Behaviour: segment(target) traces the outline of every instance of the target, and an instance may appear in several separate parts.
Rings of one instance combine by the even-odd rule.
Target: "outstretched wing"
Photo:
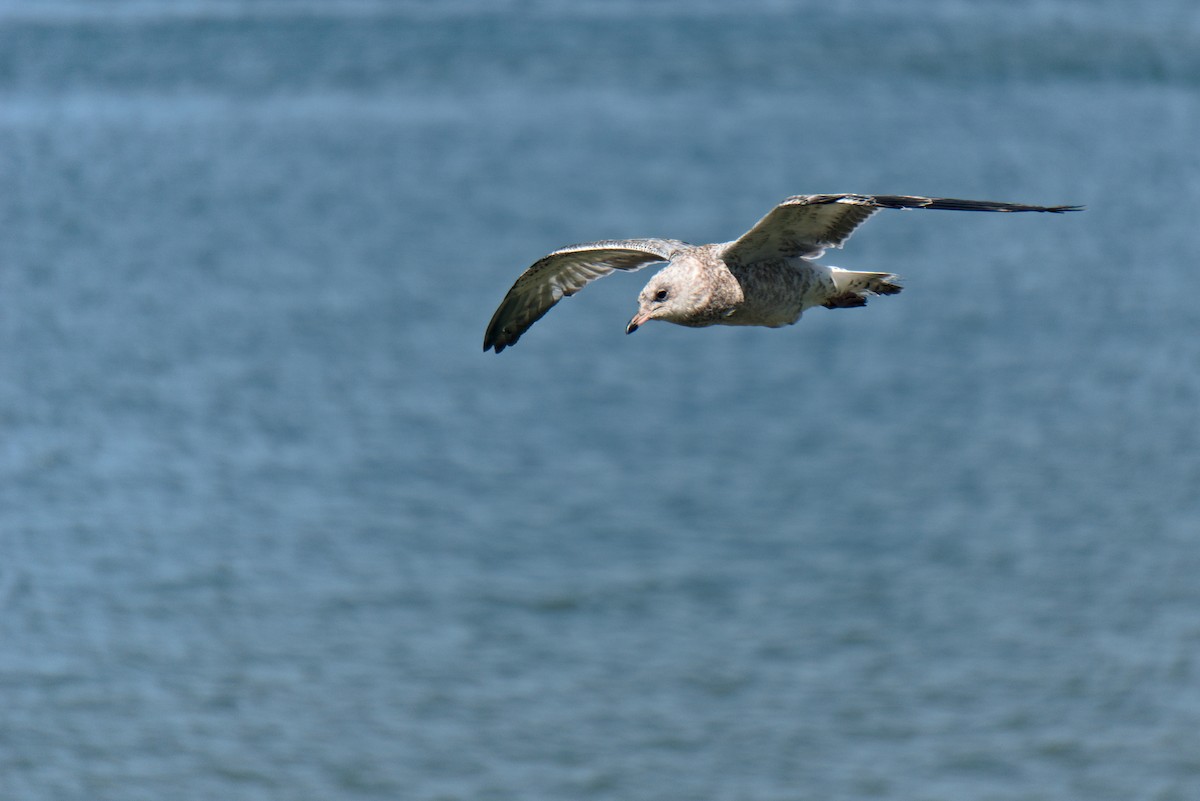
[[[841,194],[795,195],[783,201],[745,234],[729,246],[723,254],[725,258],[746,263],[759,259],[779,256],[817,258],[829,247],[840,247],[856,228],[881,208],[905,209],[918,208],[967,211],[1008,212],[1062,212],[1080,210],[1081,206],[1041,206],[1011,203],[911,196]]]
[[[556,304],[563,297],[572,295],[594,280],[618,270],[634,271],[653,263],[670,261],[677,252],[688,245],[680,241],[663,239],[633,239],[629,240],[610,240],[574,245],[557,250],[534,263],[516,281],[494,314],[485,334],[483,351],[494,348],[496,353],[517,342],[521,335]]]

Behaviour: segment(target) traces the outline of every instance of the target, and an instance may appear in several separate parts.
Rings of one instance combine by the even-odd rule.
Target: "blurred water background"
[[[1200,799],[1200,228],[1200,11],[1192,0],[601,2],[298,3],[160,2],[0,3],[0,797],[8,799],[829,800]],[[666,236],[697,242],[732,240],[787,194],[842,191],[926,194],[1089,206],[1076,216],[883,212],[828,263],[901,273],[907,292],[854,311],[813,310],[793,329],[686,329],[657,324],[623,335],[646,273],[612,276],[562,304],[501,357],[479,352],[486,321],[519,271],[553,247],[607,237]]]

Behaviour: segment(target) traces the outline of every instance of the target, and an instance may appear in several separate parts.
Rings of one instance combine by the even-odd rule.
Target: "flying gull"
[[[563,297],[571,296],[591,282],[617,270],[635,271],[654,263],[668,263],[641,290],[638,310],[626,327],[627,334],[654,319],[692,327],[735,325],[778,327],[795,323],[806,309],[819,305],[833,309],[865,306],[869,296],[900,293],[901,287],[892,273],[851,271],[816,263],[828,247],[841,247],[854,230],[881,208],[902,209],[916,208],[995,212],[1063,212],[1081,210],[1082,206],[1042,206],[997,202],[910,196],[842,194],[795,195],[781,202],[746,233],[733,242],[693,245],[677,240],[656,238],[600,241],[563,247],[538,260],[517,279],[493,316],[485,334],[483,349],[498,353],[514,343]]]

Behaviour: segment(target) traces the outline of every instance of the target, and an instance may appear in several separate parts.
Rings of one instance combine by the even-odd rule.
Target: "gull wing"
[[[829,247],[841,247],[855,229],[881,208],[903,209],[916,208],[967,211],[1010,212],[1062,212],[1080,210],[1081,206],[1041,206],[1012,203],[912,196],[842,194],[794,195],[778,205],[745,234],[726,248],[724,258],[746,264],[763,258],[794,257],[817,258]]]
[[[483,350],[494,349],[497,354],[508,346],[515,344],[523,333],[564,297],[571,296],[589,283],[618,270],[635,271],[653,263],[670,261],[680,250],[690,246],[680,241],[664,239],[632,239],[628,240],[609,240],[573,245],[557,250],[534,263],[519,277],[500,304],[486,330]]]

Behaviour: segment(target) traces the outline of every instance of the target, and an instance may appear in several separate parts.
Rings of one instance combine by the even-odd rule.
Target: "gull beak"
[[[630,321],[626,329],[626,334],[630,334],[637,330],[640,326],[650,319],[650,313],[647,311],[642,311],[640,310]]]

